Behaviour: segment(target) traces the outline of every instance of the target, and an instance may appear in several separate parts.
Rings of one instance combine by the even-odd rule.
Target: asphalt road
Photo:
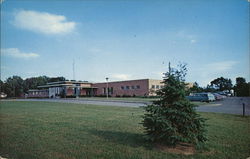
[[[246,115],[250,115],[250,97],[241,97],[243,98],[237,97],[229,97],[221,101],[212,102],[207,104],[208,105],[204,105],[197,107],[197,110],[201,112],[211,112],[220,113],[233,114],[237,114],[241,115],[243,111],[243,108],[242,103],[245,103],[245,113]],[[102,105],[118,106],[129,107],[137,107],[144,106],[150,102],[142,102],[126,101],[98,100],[94,100],[86,99],[80,98],[82,99],[8,99],[3,101],[37,101],[56,102],[68,103],[83,104]]]
[[[239,115],[243,114],[243,103],[245,103],[245,113],[246,115],[250,115],[250,97],[229,97],[221,101],[212,102],[207,105],[201,106],[198,107],[197,110],[203,112],[213,112],[218,113],[235,114],[239,114]]]
[[[100,105],[118,106],[131,107],[136,107],[145,106],[146,104],[146,102],[142,102],[118,101],[103,100],[98,100],[82,99],[83,98],[79,99],[73,98],[72,99],[68,98],[64,99],[8,99],[4,101],[36,101],[53,102],[69,103],[82,104]]]

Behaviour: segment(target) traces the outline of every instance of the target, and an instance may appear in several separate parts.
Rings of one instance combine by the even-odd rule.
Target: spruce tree
[[[157,95],[160,96],[160,99],[145,107],[146,112],[143,117],[143,121],[142,123],[145,129],[146,137],[149,140],[153,142],[160,143],[165,145],[174,146],[179,143],[191,143],[196,145],[202,143],[206,141],[205,130],[205,119],[201,118],[199,114],[197,114],[195,109],[195,105],[191,104],[185,97],[185,77],[187,70],[185,64],[180,64],[179,69],[175,69],[171,68],[169,63],[169,71],[164,74],[163,80],[164,86],[161,90],[157,92]]]

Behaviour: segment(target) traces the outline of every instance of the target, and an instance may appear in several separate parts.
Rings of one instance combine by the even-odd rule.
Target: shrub
[[[103,94],[99,95],[94,96],[96,97],[107,97],[107,95]],[[111,95],[108,95],[108,97],[111,97]]]
[[[74,95],[67,95],[66,98],[76,98],[76,96]]]
[[[126,94],[122,95],[122,97],[131,97],[131,95],[127,95]]]

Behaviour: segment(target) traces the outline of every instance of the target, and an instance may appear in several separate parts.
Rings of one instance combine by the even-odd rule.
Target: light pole
[[[108,99],[109,92],[108,87],[108,79],[110,78],[106,77],[106,80],[107,84],[106,82],[107,87],[106,91],[107,99]]]

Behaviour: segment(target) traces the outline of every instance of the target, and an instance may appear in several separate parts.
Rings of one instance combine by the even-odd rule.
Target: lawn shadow
[[[93,130],[89,130],[89,134],[90,133],[96,136],[97,136],[114,143],[126,145],[133,147],[144,147],[148,149],[152,149],[152,145],[148,142],[145,139],[143,135],[144,134],[140,134],[128,132],[109,131],[97,130],[91,129]]]

